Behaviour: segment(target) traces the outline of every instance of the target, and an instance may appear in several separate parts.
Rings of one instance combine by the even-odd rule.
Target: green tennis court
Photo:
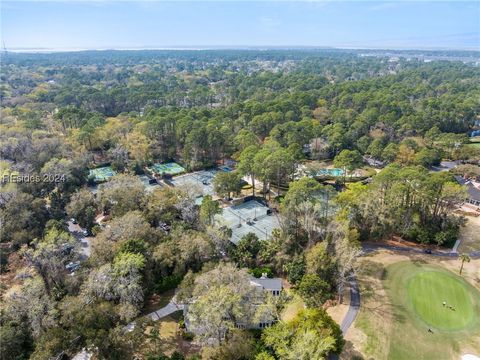
[[[102,167],[94,169],[89,170],[89,178],[93,178],[95,182],[102,182],[107,181],[112,177],[116,175],[116,172],[109,166],[105,166],[107,167]]]
[[[154,173],[158,175],[165,174],[172,175],[176,175],[185,172],[185,168],[184,168],[180,165],[174,162],[162,164],[157,163],[153,164],[150,168],[146,168],[149,170]]]

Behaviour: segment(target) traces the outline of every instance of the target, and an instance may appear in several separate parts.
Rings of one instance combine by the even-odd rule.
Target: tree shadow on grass
[[[350,341],[346,341],[344,347],[344,348],[340,356],[340,360],[362,360],[367,359],[360,352],[356,350],[352,342]]]
[[[408,318],[405,314],[406,309],[405,308],[405,307],[400,305],[396,305],[394,312],[393,310],[393,315],[394,321],[395,321],[399,323],[404,323],[406,322]]]
[[[384,267],[380,275],[380,279],[383,281],[387,278],[388,274],[388,270],[385,268]]]
[[[372,261],[368,260],[364,260],[361,264],[359,271],[359,274],[365,276],[369,276],[380,279],[384,270],[384,269],[383,265],[377,262]]]
[[[422,267],[424,265],[429,263],[426,260],[418,258],[414,258],[416,259],[412,259],[411,262],[414,266],[418,267]]]

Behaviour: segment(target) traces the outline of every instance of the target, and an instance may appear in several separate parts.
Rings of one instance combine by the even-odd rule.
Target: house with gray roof
[[[253,285],[258,287],[274,296],[279,296],[281,291],[283,288],[282,283],[282,279],[280,278],[269,278],[264,274],[263,273],[261,278],[252,278],[251,283]]]
[[[475,206],[480,207],[480,184],[470,179],[466,179],[461,176],[457,175],[456,174],[455,178],[459,184],[465,186],[467,190],[468,197],[467,195],[466,202]]]
[[[247,313],[249,314],[246,317],[235,321],[235,326],[242,329],[262,329],[271,326],[275,321],[274,317],[267,312],[259,317],[256,310],[261,306],[265,304],[265,295],[268,294],[274,297],[278,297],[280,295],[283,288],[281,278],[268,278],[266,274],[262,274],[260,278],[251,277],[249,284],[255,288],[254,295],[247,300],[249,304]],[[197,334],[201,334],[203,330],[201,326],[193,327],[190,321],[188,312],[189,304],[184,304],[183,309],[185,324],[188,331]]]

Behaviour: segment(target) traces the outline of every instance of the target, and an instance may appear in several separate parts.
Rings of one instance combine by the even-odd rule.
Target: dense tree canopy
[[[2,179],[0,196],[1,266],[11,280],[2,290],[3,305],[0,314],[1,356],[14,359],[38,359],[70,357],[85,346],[100,358],[123,359],[138,356],[165,358],[146,338],[161,342],[138,318],[138,328],[129,335],[120,329],[139,315],[158,294],[179,286],[178,298],[191,302],[191,322],[205,327],[198,337],[204,358],[321,359],[343,348],[340,330],[322,309],[324,302],[341,297],[349,276],[356,270],[361,240],[384,239],[396,235],[418,242],[445,245],[455,240],[463,220],[452,211],[466,199],[465,189],[455,182],[451,172],[468,178],[478,177],[479,149],[469,144],[469,134],[478,127],[480,84],[480,70],[469,61],[422,61],[414,52],[398,51],[395,57],[377,51],[330,50],[217,51],[114,51],[42,54],[2,54],[0,146]],[[257,337],[237,328],[237,320],[256,315],[244,304],[253,297],[262,297],[261,311],[278,314],[282,307],[283,295],[275,302],[252,290],[250,279],[263,274],[282,277],[308,306],[291,321],[280,321]],[[248,193],[269,204],[280,225],[267,241],[249,232],[235,246],[229,241],[233,231],[215,221],[225,201]],[[221,164],[236,168],[230,172],[218,172],[211,184],[214,193],[204,196],[200,206],[193,187],[173,187],[169,174],[156,174],[162,185],[147,188],[137,175],[151,174],[152,164],[176,161],[188,170],[211,169]],[[93,230],[90,258],[80,262],[77,242],[68,232],[67,219],[74,218],[82,229]],[[303,173],[301,169],[313,159],[327,159],[345,171],[343,180],[318,176],[317,167]],[[110,165],[118,174],[99,185],[88,175],[90,169]],[[430,171],[444,159],[465,161],[452,172]],[[373,159],[381,169],[364,169]],[[425,52],[434,58],[446,52]],[[369,175],[356,176],[358,167]],[[465,52],[461,55],[469,59],[473,53]]]

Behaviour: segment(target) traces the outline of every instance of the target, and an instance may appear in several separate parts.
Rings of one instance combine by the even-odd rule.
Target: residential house
[[[363,156],[363,160],[370,166],[378,168],[381,168],[385,166],[385,163],[382,161],[370,156]]]
[[[282,285],[282,279],[280,278],[269,278],[265,275],[267,274],[262,274],[262,277],[258,278],[252,278],[251,283],[253,285],[260,288],[266,292],[267,292],[274,296],[279,296],[283,288]]]
[[[477,207],[480,207],[480,183],[470,179],[466,179],[461,176],[457,175],[456,174],[455,178],[460,185],[464,185],[467,189],[468,196],[467,197],[466,202],[473,205]]]
[[[276,320],[273,316],[268,314],[268,312],[259,316],[257,309],[265,303],[265,295],[269,294],[275,297],[279,296],[283,288],[281,278],[268,278],[265,273],[259,278],[252,277],[249,284],[257,290],[253,292],[255,295],[247,300],[249,303],[248,310],[248,315],[243,319],[236,320],[236,327],[243,329],[262,329],[271,326]],[[188,304],[185,304],[183,308],[185,323],[187,330],[198,335],[202,333],[201,327],[194,328],[189,320],[188,308]]]

